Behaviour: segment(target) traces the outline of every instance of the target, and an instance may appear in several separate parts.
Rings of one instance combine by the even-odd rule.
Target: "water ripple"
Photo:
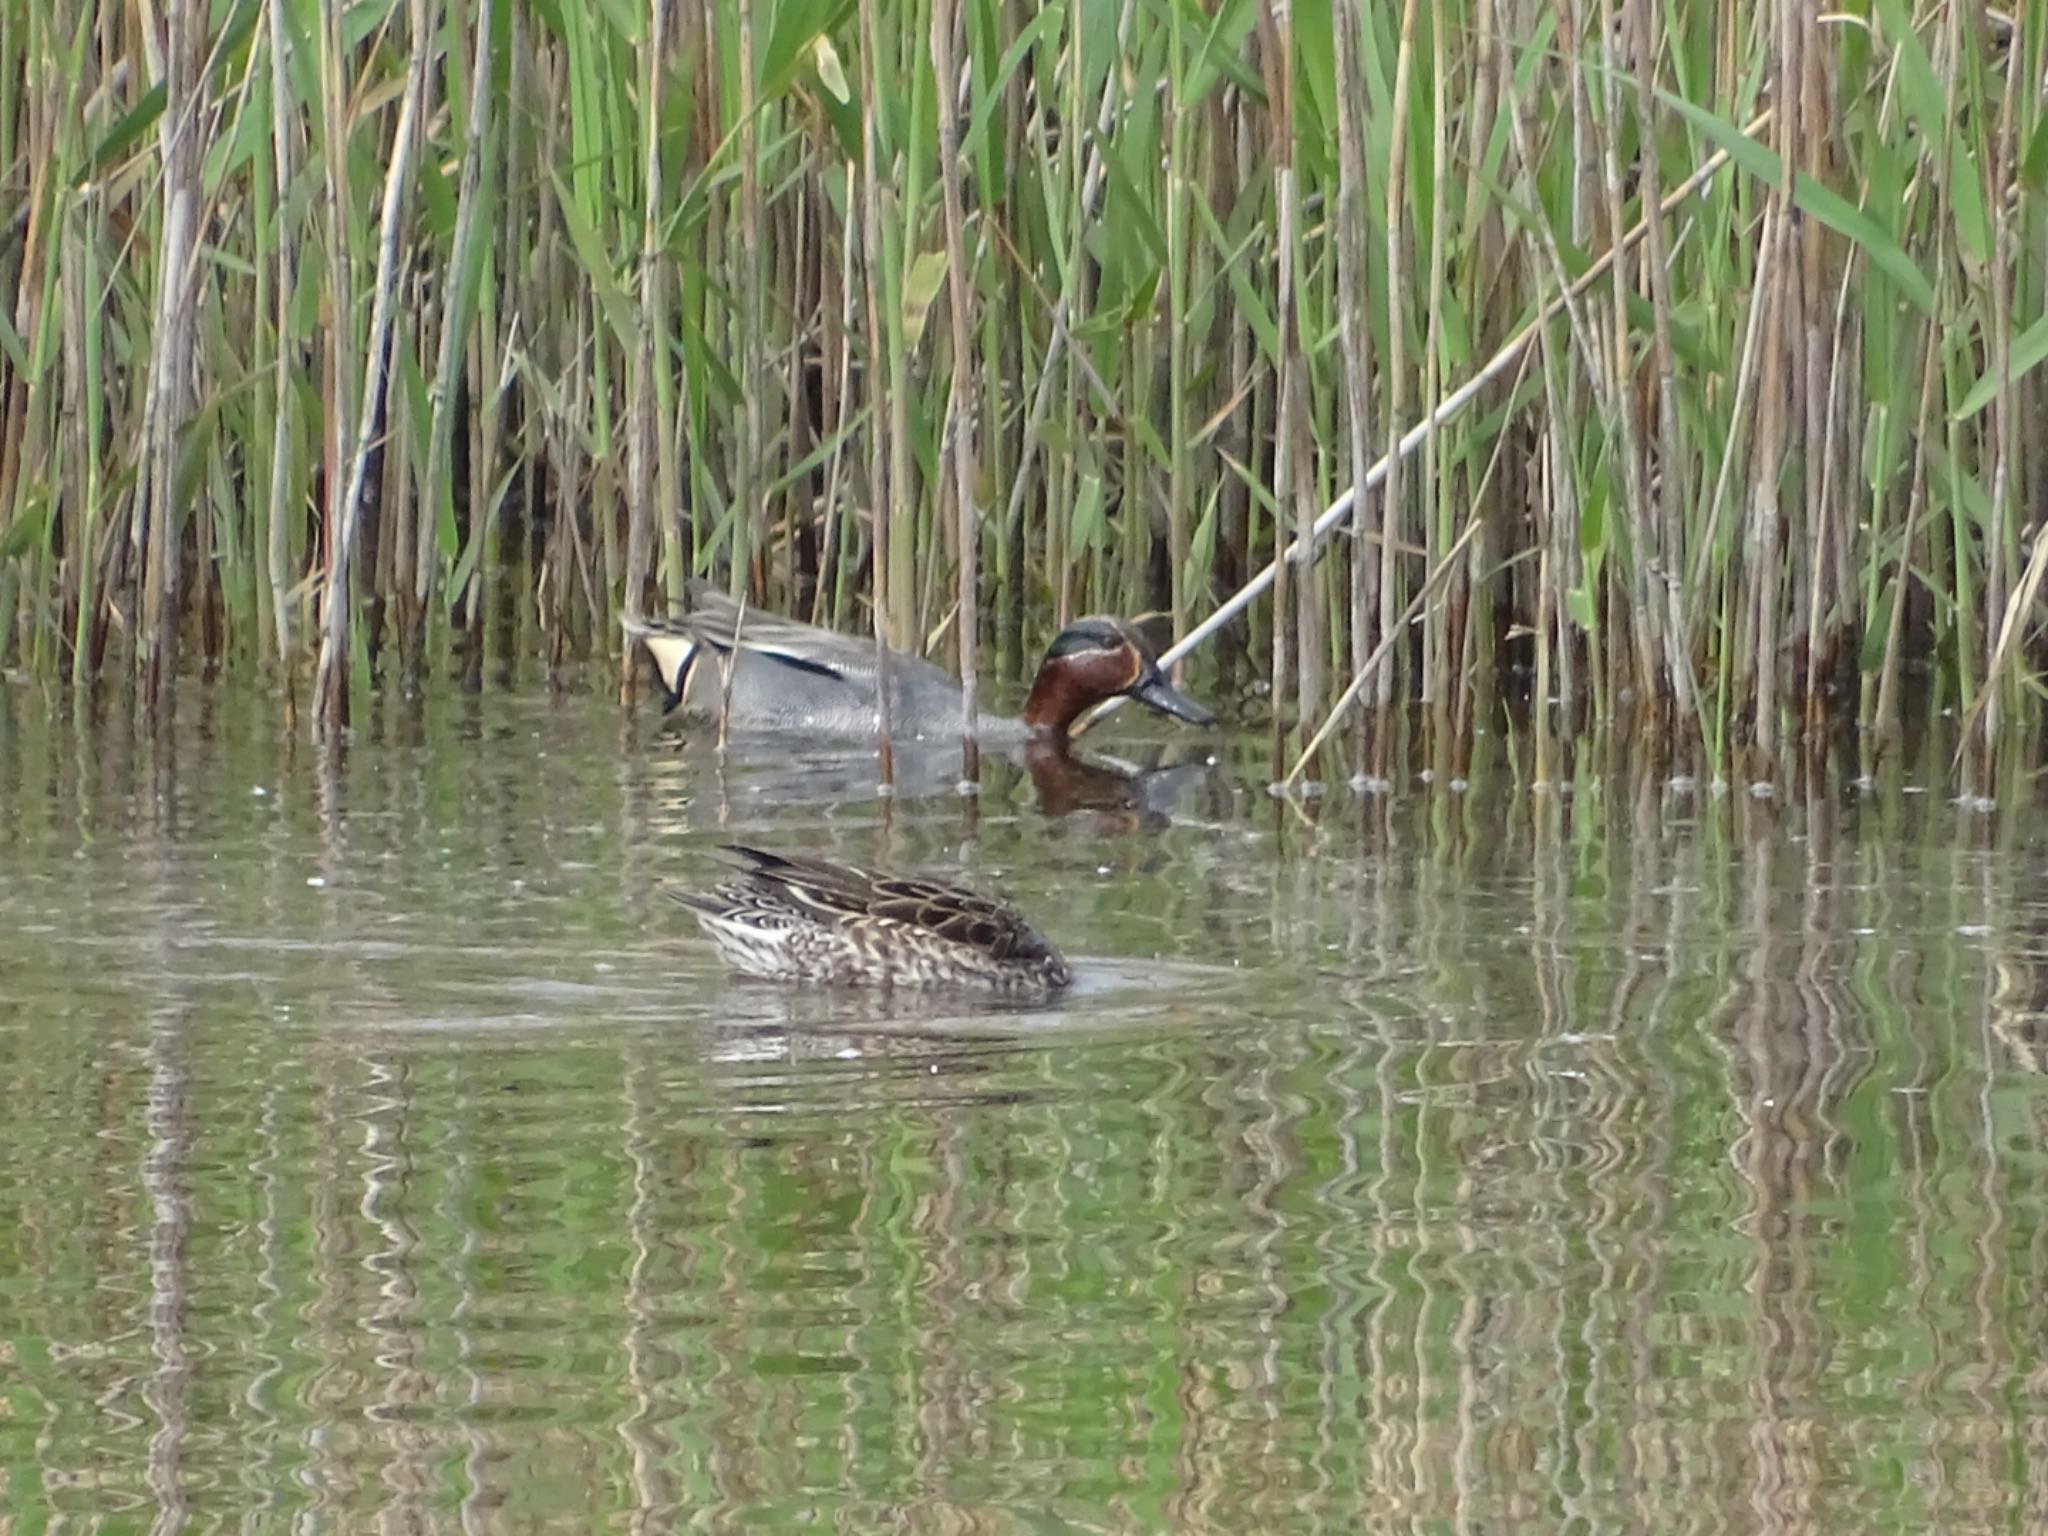
[[[24,790],[0,824],[0,1047],[11,1089],[0,1154],[0,1501],[36,1520],[135,1524],[149,1511],[327,1526],[1349,1531],[1360,1528],[1746,1530],[1802,1524],[1896,1532],[2024,1527],[2037,1500],[2048,1122],[2048,873],[2034,822],[1961,819],[1936,804],[1696,805],[1665,819],[1617,793],[1531,803],[1475,785],[1451,816],[1410,795],[1308,824],[1258,794],[1133,838],[1097,821],[1045,821],[1013,792],[820,809],[793,771],[634,750],[610,712],[570,701],[482,700],[464,728],[360,743],[338,769],[248,726],[197,732],[145,792],[128,781],[148,742],[90,748],[40,718],[0,733],[0,771]],[[998,883],[1056,932],[1081,980],[1057,1005],[1023,1011],[957,997],[813,992],[732,982],[656,889],[707,872],[712,842],[742,833]]]

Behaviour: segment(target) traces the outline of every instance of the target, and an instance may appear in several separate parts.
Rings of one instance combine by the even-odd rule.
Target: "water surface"
[[[677,745],[598,698],[515,693],[382,705],[338,760],[279,729],[267,699],[193,689],[165,739],[0,685],[0,1506],[28,1529],[129,1529],[181,1513],[203,1528],[1357,1531],[1969,1531],[2030,1528],[2048,1501],[2042,1014],[2048,870],[2034,806],[1960,807],[1900,769],[1869,790],[1762,801],[1597,778],[1539,793],[1498,767],[1460,793],[1413,784],[1291,808],[1266,795],[1251,743],[1133,803],[1048,814],[1040,785],[1003,759],[969,799],[943,764],[879,801],[865,760]],[[1077,962],[1076,991],[1047,1009],[806,992],[729,981],[660,884],[704,881],[730,838],[970,877],[1013,895]],[[1135,764],[1187,763],[1189,739],[1117,719],[1094,744]]]

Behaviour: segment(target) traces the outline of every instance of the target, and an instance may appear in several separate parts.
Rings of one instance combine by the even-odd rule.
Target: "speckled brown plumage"
[[[670,890],[672,898],[692,909],[727,963],[745,976],[819,983],[962,987],[1016,993],[1050,994],[1067,986],[1071,974],[1056,948],[1007,902],[957,886],[917,877],[884,875],[828,861],[732,845],[727,849],[744,861],[735,878],[707,894]]]

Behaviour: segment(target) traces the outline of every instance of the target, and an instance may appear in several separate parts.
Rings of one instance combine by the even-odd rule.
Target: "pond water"
[[[2048,1076],[2048,855],[2033,802],[1972,808],[1898,767],[1867,788],[1760,800],[1588,772],[1569,792],[1534,790],[1497,765],[1469,784],[1275,803],[1250,742],[1204,769],[1197,738],[1119,716],[1090,745],[1156,771],[1138,785],[1049,783],[995,758],[979,798],[915,762],[886,802],[866,760],[679,743],[599,697],[514,692],[380,705],[339,760],[279,727],[273,701],[195,687],[162,739],[0,685],[0,1504],[7,1529],[209,1528],[1058,1531],[1969,1531],[2038,1528],[2048,1508]],[[1077,988],[1048,1008],[801,991],[730,981],[662,883],[702,884],[733,838],[969,878],[1009,893],[1076,962]]]

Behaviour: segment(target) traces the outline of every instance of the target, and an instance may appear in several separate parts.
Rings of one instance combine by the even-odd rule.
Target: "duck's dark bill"
[[[1131,697],[1159,712],[1198,726],[1214,724],[1214,715],[1176,689],[1156,670],[1153,675],[1143,680],[1129,690]]]

